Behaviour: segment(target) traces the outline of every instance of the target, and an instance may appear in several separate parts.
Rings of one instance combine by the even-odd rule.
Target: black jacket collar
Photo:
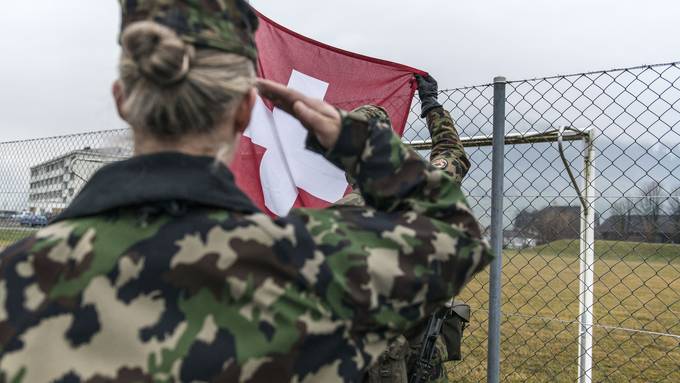
[[[252,213],[259,211],[250,200],[236,185],[232,173],[223,164],[215,164],[214,158],[192,156],[176,153],[161,153],[134,157],[128,160],[107,165],[97,172],[81,191],[68,208],[53,221],[59,221],[96,215],[120,208],[167,202],[182,202],[200,206],[220,208],[235,212]]]

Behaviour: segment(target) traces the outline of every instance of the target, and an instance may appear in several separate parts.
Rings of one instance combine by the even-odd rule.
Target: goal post
[[[518,145],[548,143],[558,143],[558,150],[573,187],[579,197],[580,205],[580,219],[579,290],[578,342],[578,383],[592,383],[594,306],[595,271],[594,267],[595,253],[595,213],[594,209],[595,191],[594,141],[597,133],[596,129],[581,130],[568,126],[562,126],[557,128],[541,132],[537,131],[530,131],[522,133],[513,133],[505,136],[505,145]],[[584,144],[583,161],[583,180],[580,186],[564,153],[563,142],[572,142],[580,141]],[[488,135],[460,138],[464,147],[469,148],[489,147],[493,146],[493,135]],[[409,146],[416,150],[431,150],[432,146],[431,140],[410,141]]]

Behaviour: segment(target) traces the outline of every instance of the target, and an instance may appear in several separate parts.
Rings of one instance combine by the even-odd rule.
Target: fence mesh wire
[[[676,63],[510,82],[506,88],[507,135],[546,132],[565,126],[584,131],[595,129],[595,223],[594,350],[592,375],[595,381],[680,381],[680,146],[680,69]],[[560,158],[557,144],[552,142],[506,145],[504,214],[503,311],[501,354],[501,380],[506,381],[572,381],[578,377],[579,254],[581,202]],[[477,278],[460,297],[474,308],[473,324],[464,342],[465,360],[449,366],[450,376],[457,381],[477,382],[486,381],[488,274]],[[439,99],[452,114],[463,137],[486,136],[492,133],[493,87],[488,85],[443,91]],[[491,149],[487,147],[467,148],[474,167],[463,184],[484,225],[490,222]],[[582,189],[584,180],[584,142],[572,141],[565,143],[564,154]],[[428,131],[421,120],[413,120],[405,136],[409,140],[427,139]]]
[[[680,382],[680,67],[677,63],[527,80],[507,82],[507,134],[550,131],[563,125],[583,131],[595,129],[595,200],[591,207],[596,211],[594,336],[593,377],[595,381]],[[549,140],[505,146],[504,242],[501,368],[502,381],[529,381],[570,382],[578,377],[578,351],[580,199],[566,172],[556,143]],[[127,129],[26,141],[0,143],[0,249],[29,234],[65,207],[86,181],[101,165],[130,156],[131,141]],[[473,318],[463,343],[464,361],[446,365],[452,381],[481,382],[486,380],[488,296],[488,273],[476,278],[459,298],[472,306]],[[451,113],[462,137],[486,137],[492,134],[493,106],[493,85],[485,85],[441,91],[440,100]],[[484,227],[490,224],[491,188],[491,146],[478,145],[466,148],[473,167],[462,185]],[[429,140],[429,133],[415,100],[403,139],[411,143]],[[584,184],[584,144],[580,141],[565,142],[564,154],[580,185]]]

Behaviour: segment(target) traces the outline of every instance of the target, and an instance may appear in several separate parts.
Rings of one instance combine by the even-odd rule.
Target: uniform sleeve
[[[359,206],[357,207],[365,206],[365,203],[361,194],[358,190],[353,190],[348,194],[344,197],[336,202],[335,205],[342,206]]]
[[[368,121],[356,115],[345,115],[339,140],[333,149],[324,153],[327,159],[352,174],[359,184],[367,207],[336,206],[322,210],[293,210],[292,216],[302,221],[315,243],[317,262],[313,269],[305,267],[306,278],[336,316],[351,323],[355,332],[378,334],[399,333],[413,326],[460,291],[472,277],[490,263],[492,256],[486,243],[482,240],[479,226],[468,205],[458,182],[445,172],[435,168],[403,144],[398,136],[384,122]],[[321,151],[318,143],[312,137],[308,142],[309,147]]]
[[[441,107],[439,107],[430,111],[427,116],[427,124],[432,140],[433,146],[431,156],[431,163],[436,167],[445,171],[452,176],[456,182],[461,183],[470,168],[470,164],[450,113]]]

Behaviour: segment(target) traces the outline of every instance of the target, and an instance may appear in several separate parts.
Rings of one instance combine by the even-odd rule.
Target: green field
[[[578,241],[559,241],[536,249],[505,252],[503,275],[502,380],[512,382],[574,382],[577,376],[577,326],[574,322],[578,314]],[[599,241],[596,245],[595,323],[600,325],[680,335],[680,246]],[[596,327],[594,333],[594,381],[629,382],[680,382],[680,340],[676,338],[609,328]],[[461,297],[473,306],[473,323],[466,333],[464,344],[464,361],[450,364],[448,368],[451,381],[472,382],[485,382],[488,302],[488,273],[484,273],[471,283]]]
[[[35,232],[35,230],[11,229],[0,229],[0,250],[1,250],[15,242],[20,240],[29,236]]]
[[[680,262],[680,245],[674,244],[664,244],[612,241],[596,241],[596,258],[610,260]],[[540,254],[561,256],[578,257],[580,252],[579,247],[579,241],[571,240],[560,240],[549,244],[531,249],[523,250],[523,254]]]

